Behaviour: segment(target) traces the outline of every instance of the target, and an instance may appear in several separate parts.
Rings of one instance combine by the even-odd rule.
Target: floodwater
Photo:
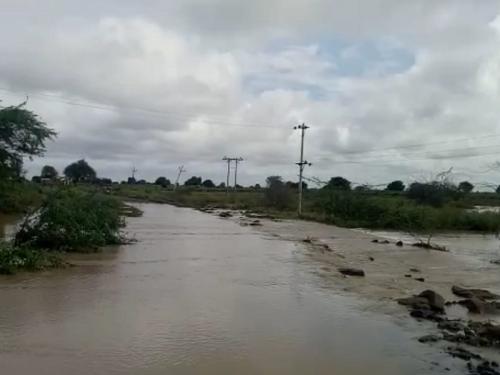
[[[491,265],[491,261],[495,261],[500,260],[500,239],[497,235],[489,234],[458,233],[440,233],[436,234],[431,237],[431,242],[446,247],[454,256],[465,259],[470,266],[474,265],[480,268],[485,267],[499,268]],[[369,233],[392,240],[401,240],[406,243],[412,243],[417,242],[417,239],[404,232],[390,231],[366,231]],[[427,236],[421,236],[419,240],[427,241]]]
[[[163,205],[144,204],[144,217],[128,219],[127,231],[139,241],[134,244],[106,250],[104,254],[80,256],[77,267],[47,272],[0,278],[0,373],[5,374],[69,374],[73,375],[104,374],[369,374],[397,375],[404,374],[442,374],[447,366],[454,373],[463,373],[464,364],[445,355],[439,349],[418,343],[415,338],[425,333],[416,321],[401,319],[374,311],[367,303],[339,292],[331,283],[324,283],[315,271],[318,265],[311,261],[301,243],[280,240],[227,220],[191,210]]]

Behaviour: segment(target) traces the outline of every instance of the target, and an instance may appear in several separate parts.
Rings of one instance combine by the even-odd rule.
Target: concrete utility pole
[[[232,161],[235,161],[236,165],[235,172],[234,184],[235,184],[234,188],[236,188],[237,180],[237,170],[238,162],[244,161],[242,160],[244,159],[240,157],[234,158],[236,157],[231,157],[223,156],[222,160],[227,162],[227,171],[226,188],[226,192],[229,192],[230,170],[230,166]]]
[[[238,158],[234,158],[235,164],[235,168],[234,185],[235,190],[237,187],[237,177],[238,167],[238,163],[244,160],[244,159],[240,157]]]
[[[230,170],[230,164],[232,159],[227,157],[228,156],[224,156],[222,159],[222,160],[227,162],[227,171],[226,188],[226,192],[227,194],[229,190],[229,186]]]
[[[135,179],[135,173],[139,171],[134,167],[136,166],[133,166],[132,169],[132,179]]]
[[[176,180],[174,186],[173,190],[175,191],[179,183],[180,178],[182,174],[182,173],[186,172],[183,165],[178,168],[178,172]]]
[[[298,215],[301,216],[302,212],[302,205],[303,185],[302,187],[303,181],[303,171],[305,166],[307,165],[311,166],[312,164],[307,161],[303,159],[304,153],[304,142],[305,130],[310,128],[304,124],[294,127],[294,129],[301,129],[301,137],[300,158],[300,162],[296,163],[299,167],[299,184],[298,188],[299,192],[298,211]]]

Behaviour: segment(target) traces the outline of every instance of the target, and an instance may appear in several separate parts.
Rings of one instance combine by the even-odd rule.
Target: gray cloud
[[[408,179],[452,167],[472,172],[500,158],[488,146],[500,144],[500,138],[479,136],[499,132],[500,44],[500,1],[486,0],[479,3],[462,0],[431,2],[384,0],[366,2],[277,0],[240,3],[228,0],[168,2],[152,1],[47,1],[42,8],[37,0],[2,1],[0,36],[2,46],[0,73],[0,98],[7,103],[16,103],[31,93],[29,105],[60,133],[57,141],[50,145],[47,156],[28,165],[32,174],[45,163],[52,163],[61,169],[69,162],[84,157],[94,164],[100,174],[123,180],[135,164],[141,177],[152,179],[161,174],[173,178],[178,165],[184,164],[190,173],[224,181],[223,155],[241,155],[247,160],[240,171],[243,183],[262,183],[268,174],[279,174],[295,179],[298,135],[291,127],[304,121],[311,125],[306,138],[307,158],[315,163],[306,173],[324,178],[339,174],[360,182],[384,182],[398,177]],[[473,179],[500,181],[500,175],[494,171]],[[421,147],[403,148],[413,144],[429,144]],[[435,144],[456,139],[468,141]]]

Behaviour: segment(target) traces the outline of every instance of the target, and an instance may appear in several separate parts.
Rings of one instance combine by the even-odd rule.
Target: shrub
[[[119,230],[123,223],[121,215],[121,203],[115,198],[100,194],[75,190],[62,190],[48,195],[39,209],[27,216],[15,238],[16,245],[27,245],[36,248],[72,251],[93,248],[109,244],[116,244],[121,242]]]
[[[0,274],[13,274],[22,269],[30,271],[40,270],[51,267],[61,266],[63,263],[59,255],[42,250],[35,250],[24,246],[20,247],[14,247],[11,243],[0,241]]]

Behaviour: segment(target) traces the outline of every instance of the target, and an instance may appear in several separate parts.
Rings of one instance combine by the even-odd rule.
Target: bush
[[[451,200],[455,200],[460,198],[461,194],[455,186],[450,184],[433,181],[434,182],[426,183],[415,182],[410,185],[407,194],[408,198],[412,199],[418,202],[418,203],[431,205],[435,207],[440,207]]]
[[[25,247],[16,247],[9,243],[0,240],[0,274],[13,274],[20,270],[26,270],[30,271],[41,270],[47,268],[60,266],[62,265],[62,261],[59,255],[41,250],[36,250]]]
[[[39,209],[27,216],[15,238],[16,245],[27,245],[34,248],[71,251],[88,249],[110,244],[117,244],[121,242],[119,230],[123,223],[121,215],[121,204],[119,200],[99,193],[84,192],[76,190],[62,190],[48,195]]]

